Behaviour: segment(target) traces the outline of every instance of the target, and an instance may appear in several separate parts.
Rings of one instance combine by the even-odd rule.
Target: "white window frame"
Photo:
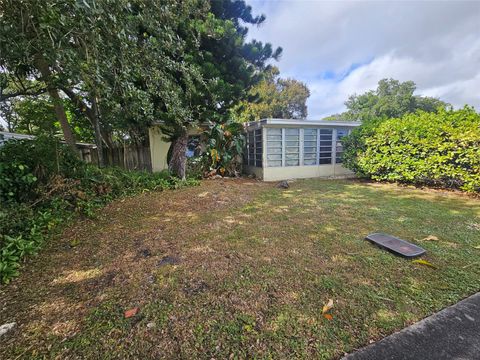
[[[318,166],[319,152],[319,129],[311,128],[302,128],[301,131],[302,135],[301,136],[301,156],[302,154],[301,161],[301,166]],[[305,157],[305,131],[306,129],[311,130],[309,129],[315,130],[316,137],[315,144],[316,142],[315,149],[315,163],[313,164],[306,164],[304,163]]]
[[[264,133],[262,128],[258,128],[256,129],[252,129],[247,131],[246,138],[246,148],[247,154],[246,158],[247,166],[254,167],[263,167],[264,162],[263,161],[263,154],[264,142],[263,144],[264,137],[263,133]],[[256,131],[260,131],[261,143],[261,151],[262,152],[258,153],[257,141],[258,135],[256,135]],[[261,163],[261,166],[257,166],[257,159],[259,159]],[[253,150],[253,154],[250,153],[250,146]],[[250,137],[251,133],[253,138],[253,143]]]
[[[263,166],[263,128],[259,128],[254,130],[254,166],[262,168]],[[260,137],[260,148],[257,148],[257,137]],[[258,160],[260,161],[260,165],[256,165]],[[260,149],[260,153],[258,153],[258,149]],[[259,135],[257,133],[258,131]]]
[[[296,165],[287,165],[286,162],[287,162],[286,157],[286,145],[284,146],[283,153],[283,158],[285,159],[284,164],[285,167],[296,167],[301,166],[300,157],[302,145],[300,140],[300,136],[301,128],[297,127],[290,127],[288,128],[284,128],[285,131],[284,144],[286,144],[286,129],[293,129],[298,130],[298,164]]]
[[[334,159],[335,141],[334,141],[336,132],[336,128],[319,128],[318,131],[318,144],[319,142],[318,151],[318,166],[330,165],[334,164]],[[330,162],[330,163],[321,164],[320,161],[320,156],[321,152],[320,148],[322,147],[321,141],[322,141],[320,137],[321,135],[321,130],[330,130],[332,131],[331,140]]]
[[[342,130],[346,131],[346,135],[350,134],[351,130],[343,128],[339,129],[335,127],[320,127],[316,128],[316,141],[315,164],[304,164],[305,158],[305,129],[310,129],[312,128],[290,127],[262,127],[261,138],[262,136],[262,154],[261,159],[262,163],[261,167],[285,167],[308,166],[324,166],[340,164],[342,163],[337,163],[337,143],[338,131]],[[279,129],[281,136],[281,165],[275,166],[269,166],[268,153],[268,143],[269,129]],[[286,150],[287,146],[286,131],[288,129],[298,129],[298,165],[286,165]],[[331,142],[329,157],[324,157],[321,159],[329,159],[330,161],[324,164],[320,163],[322,154],[328,154],[328,151],[321,151],[322,145],[322,141]],[[253,130],[254,150],[254,157],[253,161],[255,165],[249,165],[257,167],[256,155],[257,151],[256,143],[255,130]],[[322,130],[327,130],[331,131],[331,136],[330,140],[321,140]],[[250,152],[248,152],[247,161],[250,164]],[[280,160],[271,160],[274,161],[280,161]]]
[[[270,167],[274,168],[279,167],[283,167],[284,161],[284,132],[282,128],[277,128],[274,127],[270,128],[265,128],[264,139],[265,149],[264,154],[265,152],[265,156],[264,167]],[[269,132],[270,129],[280,130],[280,134],[281,138],[280,143],[280,153],[271,154],[269,153],[268,136],[271,135]],[[280,165],[278,166],[273,166],[269,164],[268,156],[270,155],[280,155],[281,160],[269,160],[272,161],[280,161]],[[275,147],[273,148],[277,149],[279,148]]]
[[[254,166],[255,162],[255,141],[254,130],[251,130],[247,131],[247,165],[250,166]],[[250,146],[252,145],[250,137],[251,132],[253,136],[253,165],[251,165],[251,162],[252,158],[250,152]]]

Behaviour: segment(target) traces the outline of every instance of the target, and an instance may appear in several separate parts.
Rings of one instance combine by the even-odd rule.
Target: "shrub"
[[[358,174],[376,180],[395,181],[399,182],[459,189],[470,192],[480,192],[480,115],[471,108],[467,107],[460,110],[441,110],[437,113],[420,112],[406,115],[400,119],[391,119],[367,123],[354,131],[345,141],[344,164]]]
[[[50,181],[51,175],[56,174],[68,178],[77,178],[81,177],[86,165],[78,159],[68,147],[62,145],[56,139],[42,136],[38,136],[35,140],[12,140],[5,143],[0,149],[0,201],[5,202],[26,202],[34,200],[39,194],[37,192],[43,185]]]
[[[24,257],[35,253],[52,233],[59,228],[59,224],[64,223],[77,215],[93,216],[96,210],[113,199],[146,191],[171,189],[196,184],[196,180],[188,179],[184,181],[172,177],[167,173],[153,173],[129,171],[118,168],[99,169],[98,167],[81,162],[66,146],[60,144],[57,140],[40,137],[34,140],[10,141],[0,148],[0,282],[6,283],[13,277],[17,275],[21,262]]]
[[[190,178],[197,179],[202,179],[202,178],[206,171],[208,171],[208,160],[206,156],[204,155],[199,155],[201,156],[196,156],[188,158],[187,159],[187,170],[186,172]]]
[[[359,176],[369,176],[363,172],[363,168],[358,163],[358,156],[356,155],[366,151],[366,140],[370,138],[375,134],[375,130],[386,118],[375,118],[368,120],[364,120],[361,126],[353,129],[350,135],[342,139],[343,149],[342,159],[343,161],[343,165],[353,171]]]

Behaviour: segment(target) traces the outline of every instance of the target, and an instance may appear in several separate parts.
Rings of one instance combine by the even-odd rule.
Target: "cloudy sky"
[[[284,50],[281,60],[277,64],[283,77],[293,77],[306,83],[312,94],[308,102],[309,118],[316,119],[344,110],[344,102],[350,94],[361,93],[374,88],[380,79],[391,77],[402,81],[413,80],[417,85],[417,94],[435,96],[457,107],[469,104],[480,110],[480,1],[465,2],[461,1],[371,1],[269,0],[246,0],[257,14],[264,13],[268,19],[260,27],[250,29],[250,38],[269,42],[276,46],[282,46]]]

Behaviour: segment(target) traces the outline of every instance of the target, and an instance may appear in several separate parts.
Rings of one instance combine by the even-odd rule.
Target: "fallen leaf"
[[[322,310],[322,314],[326,314],[328,311],[332,309],[334,304],[333,299],[329,299],[326,305],[324,305]]]
[[[433,235],[430,235],[428,236],[421,240],[424,241],[439,241],[439,238]]]
[[[327,314],[323,314],[323,315],[326,319],[330,321],[331,320],[333,320],[333,315],[326,313]]]
[[[134,316],[138,313],[139,309],[140,308],[136,307],[125,311],[124,314],[125,318],[130,318]]]
[[[422,265],[424,265],[432,268],[434,269],[438,268],[436,266],[426,260],[422,259],[417,259],[412,261],[412,262],[415,263]]]
[[[197,196],[201,198],[205,197],[210,193],[207,191],[205,192],[203,192],[197,195]]]
[[[71,248],[78,246],[80,244],[80,240],[78,239],[73,239],[69,244]]]
[[[480,245],[476,246],[475,246],[472,248],[480,250]]]

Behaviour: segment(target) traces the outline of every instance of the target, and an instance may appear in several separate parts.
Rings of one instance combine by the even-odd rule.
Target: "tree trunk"
[[[97,146],[97,148],[99,167],[101,168],[105,167],[105,162],[103,150],[103,145],[100,126],[99,119],[99,111],[96,97],[92,97],[92,109],[94,113],[94,116],[92,120],[93,121],[95,137],[95,142]]]
[[[169,164],[169,171],[174,175],[183,180],[185,180],[186,176],[186,153],[188,142],[188,135],[186,131],[181,134],[178,138],[174,139],[171,145],[172,149],[171,158]]]
[[[52,88],[48,90],[49,94],[53,101],[54,105],[55,112],[62,129],[66,143],[76,152],[77,150],[75,138],[73,133],[68,122],[63,104],[61,99],[58,93],[57,89]]]
[[[37,56],[36,62],[36,66],[40,72],[45,83],[47,87],[47,90],[53,102],[54,106],[54,110],[57,118],[61,126],[66,143],[77,153],[77,150],[75,138],[68,121],[62,100],[59,95],[58,90],[51,82],[51,72],[49,67],[45,59],[41,56]]]
[[[86,103],[74,92],[68,88],[65,87],[61,87],[62,91],[67,95],[77,108],[85,114],[90,122],[95,132],[96,126],[98,126],[101,138],[108,149],[113,147],[111,136],[105,129],[101,127],[99,120],[96,120],[99,118],[99,114],[96,114],[93,108],[93,103],[92,108],[88,107]],[[94,134],[97,136],[97,133]]]

